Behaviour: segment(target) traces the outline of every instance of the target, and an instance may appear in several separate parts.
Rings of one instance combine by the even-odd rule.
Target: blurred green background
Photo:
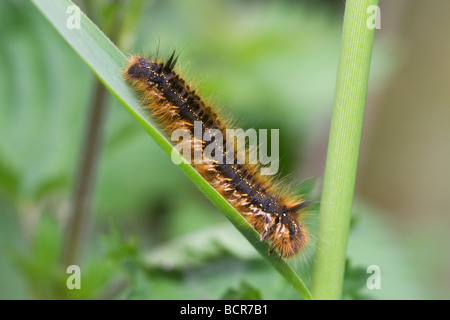
[[[0,299],[91,299],[104,298],[127,299],[298,299],[298,295],[280,275],[270,267],[181,171],[169,159],[112,96],[108,96],[97,154],[89,214],[77,264],[82,270],[81,290],[67,290],[66,266],[63,262],[75,186],[90,106],[96,82],[95,76],[30,2],[8,0],[0,2]],[[448,1],[397,0],[381,2],[381,29],[376,32],[365,124],[349,248],[344,297],[348,299],[449,299],[450,238],[448,234],[450,176],[449,39],[440,35],[450,27],[445,14],[450,8]],[[123,53],[168,56],[175,48],[180,55],[178,70],[197,87],[200,94],[246,128],[280,129],[280,171],[309,193],[312,200],[319,200],[336,74],[344,1],[174,1],[85,1],[77,2],[91,19],[114,38]],[[309,282],[312,253],[308,252],[289,263]],[[381,270],[381,290],[368,290],[366,268],[377,264]],[[116,17],[124,20],[121,30],[114,29]]]

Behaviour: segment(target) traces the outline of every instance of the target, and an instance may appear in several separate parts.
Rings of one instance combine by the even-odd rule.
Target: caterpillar
[[[192,164],[193,166],[213,188],[233,206],[260,235],[261,240],[270,242],[269,252],[277,250],[282,257],[286,258],[294,256],[304,248],[308,240],[308,233],[302,221],[304,210],[307,205],[306,201],[285,191],[281,191],[281,186],[259,173],[257,164],[237,163],[230,163],[216,160],[225,159],[232,150],[225,143],[223,148],[216,149],[215,160]],[[230,127],[230,121],[225,120],[199,97],[195,91],[174,71],[177,60],[174,52],[166,61],[152,60],[138,56],[131,57],[129,66],[124,70],[124,77],[140,97],[143,108],[149,109],[152,117],[156,119],[166,134],[170,136],[175,130],[180,129],[193,133],[194,129],[194,123],[201,123],[202,132],[214,129],[225,134],[226,129]],[[209,141],[192,139],[190,143],[192,148],[202,151],[215,141]]]

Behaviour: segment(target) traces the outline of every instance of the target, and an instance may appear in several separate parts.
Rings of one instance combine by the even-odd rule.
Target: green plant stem
[[[347,0],[344,18],[342,38],[331,123],[321,203],[318,233],[318,239],[312,277],[312,294],[315,299],[341,299],[342,293],[348,236],[353,200],[365,106],[372,50],[374,30],[367,26],[367,21],[374,13],[367,9],[373,5],[377,5],[378,0]]]
[[[107,111],[107,90],[98,78],[95,78],[94,83],[93,97],[89,105],[86,120],[85,133],[81,150],[78,168],[76,178],[68,226],[63,261],[64,265],[81,264],[78,260],[81,250],[83,242],[88,230],[92,204],[92,195],[94,191],[95,181],[97,176],[96,172],[101,152],[101,139],[104,128],[104,121]],[[113,15],[113,23],[109,23],[107,29],[112,41],[116,41],[120,37],[123,18],[123,13],[117,8]],[[99,20],[103,20],[100,15],[98,15]],[[102,24],[106,24],[104,20]]]
[[[66,246],[64,252],[64,265],[79,264],[78,259],[83,240],[88,228],[88,224],[90,216],[92,195],[96,176],[96,169],[98,164],[100,149],[102,131],[106,108],[106,98],[107,92],[104,86],[99,80],[95,79],[95,88],[93,98],[88,111],[86,129],[76,179],[70,215],[70,222],[68,225]]]

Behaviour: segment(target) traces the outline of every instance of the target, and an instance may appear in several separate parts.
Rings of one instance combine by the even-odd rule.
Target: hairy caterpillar
[[[216,149],[214,160],[193,164],[194,168],[239,212],[261,236],[261,241],[270,241],[270,251],[277,250],[282,257],[291,257],[298,253],[306,245],[309,235],[301,221],[302,216],[301,211],[306,207],[306,201],[300,198],[281,191],[274,182],[259,174],[257,165],[251,164],[230,163],[216,160],[224,159],[232,151],[225,143],[222,149]],[[201,130],[205,132],[213,129],[223,133],[229,128],[229,122],[222,119],[210,106],[206,105],[190,86],[174,71],[177,59],[174,52],[166,62],[154,61],[141,57],[132,57],[130,64],[125,71],[125,77],[140,95],[144,107],[150,109],[152,116],[158,120],[164,130],[169,136],[176,130],[181,129],[193,133],[194,123],[201,123]],[[194,139],[188,143],[194,149],[205,150],[213,141],[198,140]]]

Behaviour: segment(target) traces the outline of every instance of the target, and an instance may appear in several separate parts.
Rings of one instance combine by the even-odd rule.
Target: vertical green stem
[[[342,291],[345,266],[348,234],[353,200],[361,137],[372,50],[374,30],[371,26],[376,13],[371,6],[377,5],[379,0],[347,0],[344,18],[342,38],[333,110],[332,115],[320,212],[317,249],[314,263],[312,283],[312,294],[315,299],[341,299]]]
[[[88,111],[86,128],[79,165],[77,173],[70,215],[70,222],[68,225],[66,246],[64,252],[64,265],[79,264],[78,259],[84,239],[85,240],[91,214],[91,208],[92,196],[96,175],[96,171],[99,159],[100,153],[101,138],[106,111],[107,92],[103,84],[97,79],[95,79],[95,88],[93,98]]]
[[[97,178],[96,171],[100,155],[101,143],[101,136],[104,129],[104,120],[107,110],[107,89],[99,79],[96,79],[94,86],[94,95],[89,107],[86,124],[86,130],[84,138],[76,180],[74,193],[70,215],[70,221],[67,232],[66,244],[63,261],[65,265],[69,265],[74,264],[78,260],[82,245],[87,232],[91,213],[92,199],[92,195],[96,178]],[[85,0],[84,4],[91,9],[89,14],[94,15],[97,13],[97,18],[105,28],[110,37],[113,42],[120,42],[122,33],[124,28],[124,21],[127,16],[128,8],[132,6],[135,16],[140,13],[138,9],[143,5],[143,0],[124,3],[116,0],[115,7],[110,17],[102,16],[101,9],[108,4],[102,3],[95,3],[100,7],[96,10],[92,7],[93,3]]]

